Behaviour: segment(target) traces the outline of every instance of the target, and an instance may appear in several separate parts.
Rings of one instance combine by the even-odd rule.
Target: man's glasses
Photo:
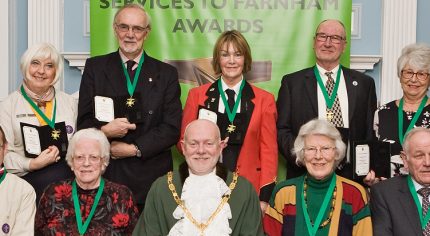
[[[145,27],[137,26],[130,26],[126,24],[115,24],[115,25],[118,30],[119,31],[123,33],[128,32],[129,32],[130,28],[131,28],[133,33],[138,34],[142,34],[145,30],[149,29],[149,26]]]
[[[331,42],[337,44],[338,44],[345,40],[342,36],[336,35],[328,35],[324,33],[316,33],[315,37],[317,41],[324,42],[326,42],[330,37]]]
[[[416,78],[421,81],[425,81],[429,76],[429,73],[421,72],[414,72],[411,70],[402,70],[401,72],[401,76],[405,79],[412,79],[415,74],[416,76]]]

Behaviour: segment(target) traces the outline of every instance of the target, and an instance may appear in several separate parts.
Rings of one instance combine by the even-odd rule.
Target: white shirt
[[[345,79],[342,71],[340,76],[339,87],[338,86],[337,96],[339,99],[342,115],[343,120],[344,128],[349,128],[349,121],[348,108],[349,110],[348,101],[348,97],[347,93]],[[318,92],[318,118],[326,120],[326,102],[322,90],[318,84],[317,94]],[[321,78],[324,86],[329,78],[324,74],[328,71],[316,64]],[[339,69],[339,65],[332,70],[331,69],[333,79],[334,79],[336,83],[336,77]]]
[[[237,84],[232,87],[229,87],[220,77],[222,89],[222,92],[223,90],[226,97],[227,100],[228,98],[228,96],[226,92],[225,91],[226,89],[230,89],[234,90],[235,94],[235,101],[237,101],[237,97],[243,80],[243,76],[242,78]],[[218,113],[224,113],[225,111],[225,107],[222,99],[220,95],[219,100]],[[237,113],[240,113],[240,110],[241,102],[239,102],[237,110]],[[217,82],[216,80],[215,84]]]

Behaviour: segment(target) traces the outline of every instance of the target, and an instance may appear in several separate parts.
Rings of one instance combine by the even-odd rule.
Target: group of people
[[[403,92],[402,98],[377,108],[375,85],[372,78],[340,65],[340,58],[347,44],[344,24],[337,20],[325,20],[318,25],[314,38],[316,65],[284,76],[276,102],[272,94],[247,82],[245,74],[251,70],[252,59],[250,45],[239,31],[233,30],[222,33],[214,45],[212,66],[218,77],[217,81],[190,90],[183,111],[181,106],[178,73],[174,67],[149,56],[144,50],[144,43],[151,30],[151,18],[140,4],[127,4],[115,14],[112,26],[119,46],[118,51],[88,59],[82,77],[78,101],[53,87],[62,75],[63,58],[51,44],[43,43],[30,47],[21,58],[22,85],[1,103],[0,126],[0,212],[1,235],[265,235],[403,235],[430,235],[427,213],[430,191],[425,193],[430,184],[430,116],[427,92],[430,85],[430,47],[419,44],[409,45],[403,49],[397,68]],[[350,145],[356,141],[371,141],[375,139],[391,143],[393,178],[386,180],[372,170],[358,183],[352,180],[354,169]],[[287,160],[287,180],[276,182],[278,167],[278,150]],[[186,160],[173,172],[171,148],[175,144]],[[371,188],[370,197],[362,184]]]

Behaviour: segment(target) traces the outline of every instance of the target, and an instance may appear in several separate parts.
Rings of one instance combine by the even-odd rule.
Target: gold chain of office
[[[232,181],[229,186],[230,191],[231,190],[230,194],[227,194],[223,196],[220,203],[214,212],[213,212],[205,223],[200,223],[196,221],[193,217],[191,213],[186,207],[183,201],[179,197],[176,191],[176,189],[172,181],[173,177],[172,171],[171,171],[167,173],[167,178],[168,186],[172,194],[174,199],[178,205],[182,208],[187,218],[197,227],[200,232],[200,235],[203,236],[206,229],[212,222],[221,210],[222,208],[229,199],[231,195],[231,192],[235,189],[237,182],[238,176],[237,172],[234,172]]]

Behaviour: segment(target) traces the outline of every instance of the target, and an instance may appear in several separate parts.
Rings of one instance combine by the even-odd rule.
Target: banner
[[[136,3],[141,4],[151,16],[152,21],[151,25],[152,29],[148,38],[144,44],[145,51],[151,56],[173,65],[178,68],[182,91],[181,100],[184,105],[189,88],[213,81],[215,78],[210,64],[214,45],[217,38],[223,31],[237,29],[245,36],[251,48],[253,61],[251,72],[246,76],[247,80],[277,96],[282,76],[316,64],[313,49],[313,39],[317,25],[324,19],[338,19],[344,23],[347,32],[347,41],[350,42],[350,36],[352,0],[91,0],[90,10],[91,52],[92,56],[104,54],[114,51],[118,48],[114,35],[112,26],[114,13],[125,4]],[[343,65],[349,67],[350,46],[349,42],[341,59]],[[285,161],[280,157],[280,177],[285,175]]]

